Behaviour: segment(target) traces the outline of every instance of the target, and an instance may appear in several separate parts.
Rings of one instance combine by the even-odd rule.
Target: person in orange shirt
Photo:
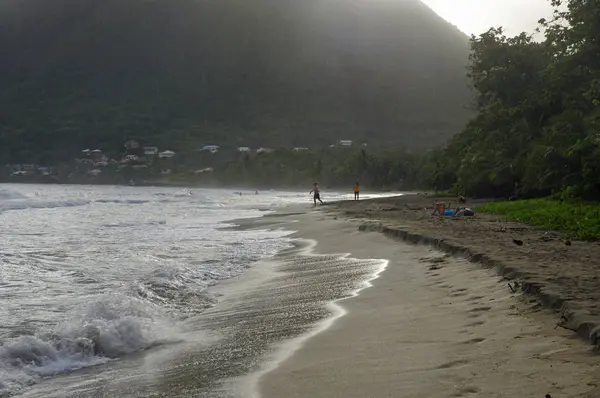
[[[354,195],[354,200],[359,200],[360,189],[359,184],[357,181],[353,189]]]

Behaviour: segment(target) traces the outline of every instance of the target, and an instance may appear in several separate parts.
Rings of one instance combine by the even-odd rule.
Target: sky
[[[492,26],[496,27],[503,26],[507,35],[516,35],[524,31],[531,33],[537,26],[537,21],[542,18],[549,18],[552,14],[552,9],[550,5],[550,0],[421,0],[445,19],[467,34],[473,34],[477,35],[486,31]]]

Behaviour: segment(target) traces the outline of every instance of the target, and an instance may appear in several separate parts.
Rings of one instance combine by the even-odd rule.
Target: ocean
[[[153,396],[234,397],[256,396],[256,392],[245,376],[263,370],[266,358],[275,356],[277,344],[310,333],[319,322],[335,316],[331,302],[351,295],[383,268],[382,260],[354,260],[344,254],[314,255],[310,251],[315,242],[289,238],[292,231],[279,229],[247,230],[235,228],[231,221],[260,217],[289,207],[309,209],[313,206],[308,193],[267,191],[258,193],[248,191],[171,188],[96,186],[0,185],[0,396],[48,397]],[[324,201],[349,199],[351,194],[322,192]]]

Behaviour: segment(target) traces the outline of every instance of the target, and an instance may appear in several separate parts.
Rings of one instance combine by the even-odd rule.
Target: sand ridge
[[[494,271],[478,268],[466,260],[455,258],[425,246],[415,246],[392,241],[380,233],[358,232],[359,222],[313,213],[296,217],[295,228],[300,236],[318,240],[318,253],[349,252],[356,258],[387,258],[391,261],[380,278],[373,282],[374,286],[361,292],[359,296],[342,302],[348,312],[326,330],[312,337],[286,361],[261,379],[260,387],[263,397],[544,397],[548,392],[553,397],[593,396],[597,380],[599,360],[582,341],[573,338],[569,331],[555,327],[554,317],[519,293],[512,292]]]
[[[600,247],[597,242],[573,242],[569,247],[564,244],[560,233],[538,230],[524,224],[507,221],[498,216],[478,214],[474,217],[444,217],[431,215],[434,198],[418,195],[408,195],[400,197],[385,198],[358,202],[341,202],[328,207],[334,214],[370,222],[369,229],[377,229],[402,240],[430,244],[446,251],[465,255],[480,264],[495,267],[510,280],[513,289],[536,295],[543,304],[557,311],[557,321],[561,326],[576,332],[583,338],[594,344],[600,343]],[[513,238],[524,242],[521,247],[513,243]],[[485,201],[475,201],[471,206]],[[438,198],[445,201],[449,198]]]

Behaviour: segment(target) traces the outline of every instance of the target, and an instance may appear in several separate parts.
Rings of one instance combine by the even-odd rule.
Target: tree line
[[[374,188],[409,189],[438,187],[469,195],[507,197],[518,195],[524,197],[539,197],[559,193],[564,197],[592,200],[600,200],[600,56],[600,0],[551,0],[555,10],[551,19],[539,21],[538,36],[524,33],[509,38],[501,28],[493,28],[478,36],[471,36],[469,64],[467,71],[472,84],[476,114],[463,130],[444,147],[422,154],[414,154],[401,150],[390,150],[370,153],[365,150],[342,153],[335,156],[316,153],[291,155],[278,153],[263,157],[258,156],[229,164],[217,174],[224,182],[241,178],[254,183],[276,181],[291,183],[318,179],[327,184],[348,185],[357,180]]]

